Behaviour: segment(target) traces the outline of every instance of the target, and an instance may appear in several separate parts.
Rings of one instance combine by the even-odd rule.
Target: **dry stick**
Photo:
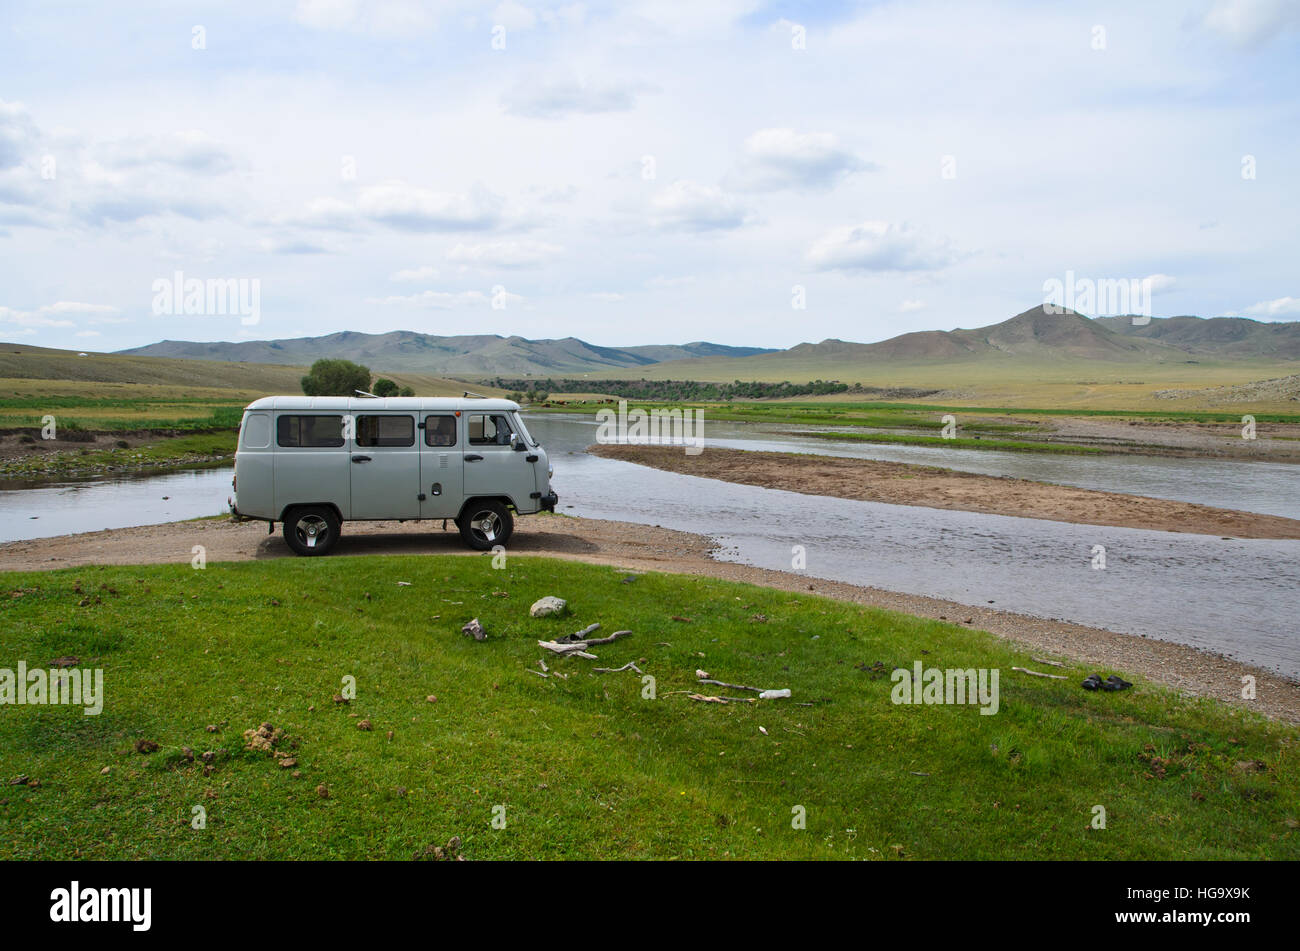
[[[594,668],[593,673],[604,673],[621,672],[629,669],[635,671],[639,674],[643,673],[635,662],[630,662],[619,668]]]
[[[583,649],[587,646],[586,642],[577,642],[570,644],[538,640],[538,646],[552,651],[561,656],[576,656],[588,659],[597,659],[595,655],[588,653]]]
[[[629,630],[623,630],[615,632],[609,636],[604,638],[589,639],[583,642],[588,646],[592,646],[610,643],[623,637],[630,636],[633,632]]]
[[[562,643],[575,643],[585,640],[586,636],[601,628],[600,622],[596,622],[583,629],[573,634],[564,636],[559,642]]]
[[[729,689],[739,689],[752,691],[761,693],[766,688],[760,688],[749,686],[732,684],[713,679],[703,678],[699,678],[697,682],[703,684],[715,685]]]
[[[545,663],[544,660],[539,658],[537,662],[543,673],[549,672],[549,669]]]
[[[1051,660],[1035,657],[1030,658],[1035,662],[1036,662],[1060,668],[1066,668],[1065,664]]]
[[[1055,675],[1031,670],[1019,667],[1010,668],[1014,671],[1020,672],[1039,677],[1054,679],[1067,679],[1066,675]]]

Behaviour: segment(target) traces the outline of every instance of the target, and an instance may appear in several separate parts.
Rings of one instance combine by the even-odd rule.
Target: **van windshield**
[[[511,421],[515,428],[516,432],[520,434],[529,446],[536,447],[539,445],[534,439],[528,431],[520,414],[516,413],[511,413]]]

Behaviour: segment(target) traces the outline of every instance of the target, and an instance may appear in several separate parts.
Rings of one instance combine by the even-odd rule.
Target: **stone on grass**
[[[530,616],[535,618],[551,616],[559,616],[567,613],[567,602],[563,599],[552,596],[546,596],[534,602],[530,609]]]

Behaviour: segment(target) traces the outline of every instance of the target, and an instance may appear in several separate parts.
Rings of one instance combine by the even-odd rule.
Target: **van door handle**
[[[468,454],[463,457],[465,462],[472,462],[481,461],[484,457],[478,454]]]
[[[350,460],[354,463],[362,463],[371,461],[371,457],[367,455],[353,455]]]

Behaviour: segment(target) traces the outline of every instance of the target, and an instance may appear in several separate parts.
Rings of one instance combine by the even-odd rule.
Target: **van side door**
[[[451,410],[425,413],[421,418],[422,432],[420,460],[420,518],[456,518],[464,499],[463,488],[461,417]]]
[[[510,443],[510,437],[513,433],[507,413],[503,411],[466,412],[466,444],[464,452],[464,490],[467,497],[487,495],[503,495],[509,497],[522,512],[535,511],[535,504],[532,497],[536,490],[536,481],[532,463],[528,460],[529,452],[515,450]]]
[[[338,508],[342,520],[350,518],[349,462],[342,415],[305,411],[284,411],[276,414],[273,488],[275,517],[279,518],[287,506],[302,504],[330,504]]]
[[[419,517],[420,449],[416,441],[416,416],[411,413],[376,412],[355,414],[350,456],[352,519],[402,519]]]

